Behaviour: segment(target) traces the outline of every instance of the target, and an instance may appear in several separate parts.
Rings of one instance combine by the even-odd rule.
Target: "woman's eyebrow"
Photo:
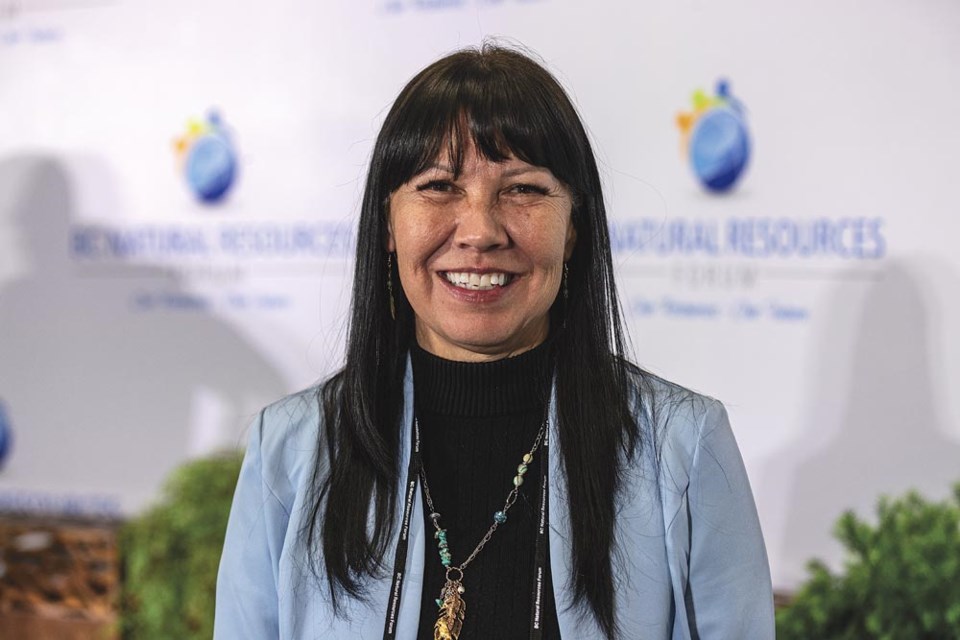
[[[449,165],[440,163],[435,163],[426,167],[426,169],[421,173],[425,173],[432,170],[435,170],[447,173],[454,173],[453,167]]]
[[[528,173],[549,173],[548,169],[541,167],[528,165],[526,166],[520,166],[508,169],[503,172],[502,176],[507,178]]]
[[[545,168],[531,165],[524,165],[522,166],[517,166],[506,169],[501,175],[504,178],[509,178],[529,173],[550,174],[549,170]],[[437,171],[445,173],[454,174],[454,168],[450,165],[442,163],[434,163],[427,166],[420,175],[433,171]]]

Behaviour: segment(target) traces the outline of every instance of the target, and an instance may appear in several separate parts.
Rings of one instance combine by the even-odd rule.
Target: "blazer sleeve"
[[[691,470],[688,497],[690,532],[689,578],[685,597],[689,626],[694,637],[705,640],[741,638],[755,640],[775,639],[775,629],[771,577],[758,517],[746,472],[724,407],[719,401],[711,400],[703,416]]]
[[[263,479],[262,437],[263,433],[263,412],[251,427],[249,440],[230,512],[217,582],[214,634],[214,640],[267,640],[279,637],[278,586],[279,561],[289,517],[287,509]]]

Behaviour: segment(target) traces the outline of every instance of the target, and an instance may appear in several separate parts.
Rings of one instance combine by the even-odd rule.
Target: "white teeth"
[[[449,282],[459,287],[472,290],[490,290],[497,286],[504,286],[510,282],[511,276],[505,273],[489,273],[481,274],[470,272],[446,272],[444,275]]]

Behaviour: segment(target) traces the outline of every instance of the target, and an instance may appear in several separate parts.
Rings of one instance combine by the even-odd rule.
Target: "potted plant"
[[[777,637],[781,640],[935,640],[960,639],[960,486],[954,486],[952,500],[929,503],[914,492],[895,500],[884,498],[879,501],[876,524],[869,524],[850,512],[844,513],[835,526],[835,535],[847,549],[847,558],[842,573],[834,573],[822,562],[815,560],[809,564],[810,578],[800,589],[792,603],[777,613]]]
[[[124,572],[120,611],[121,636],[132,640],[209,639],[212,635],[217,572],[229,513],[242,459],[241,453],[231,452],[190,462],[176,469],[167,481],[160,502],[140,516],[127,522],[121,530],[120,543]]]

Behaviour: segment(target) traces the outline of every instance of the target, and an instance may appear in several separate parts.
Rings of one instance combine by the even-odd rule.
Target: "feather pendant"
[[[465,615],[466,604],[460,594],[461,585],[459,581],[448,580],[441,593],[442,598],[437,621],[434,628],[434,640],[457,640],[461,631]]]

